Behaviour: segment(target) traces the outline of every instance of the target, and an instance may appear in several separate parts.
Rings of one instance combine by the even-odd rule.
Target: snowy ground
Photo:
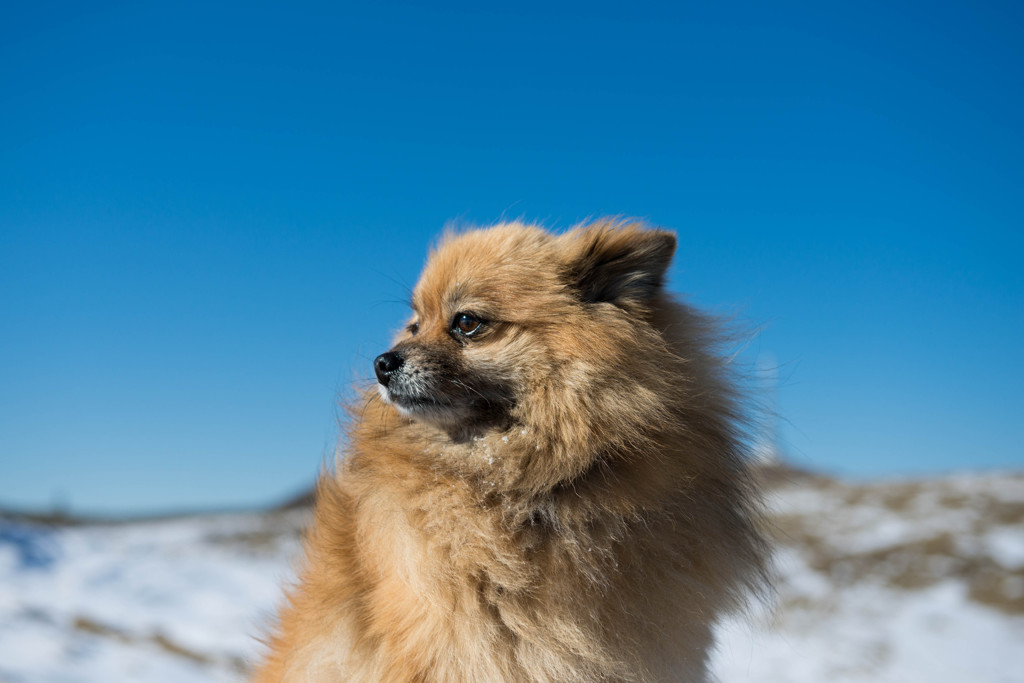
[[[774,523],[779,541],[778,599],[774,613],[750,624],[731,624],[722,629],[715,669],[722,681],[927,683],[1024,682],[1024,476],[988,474],[919,481],[854,486],[833,481],[800,478],[778,488],[773,495]]]
[[[855,485],[795,474],[773,487],[773,522],[780,541],[778,595],[775,610],[724,625],[713,667],[722,681],[835,682],[1024,682],[1024,475],[986,474],[917,481]],[[103,525],[48,526],[0,517],[0,683],[112,682],[122,681],[191,682],[240,680],[260,646],[254,638],[278,600],[306,513],[301,511],[222,515]]]
[[[0,523],[0,683],[26,683],[150,681],[232,681],[241,680],[247,663],[259,649],[254,637],[278,600],[282,581],[289,579],[289,559],[298,549],[298,530],[306,515],[302,511],[264,515],[229,515],[53,529],[19,523]]]

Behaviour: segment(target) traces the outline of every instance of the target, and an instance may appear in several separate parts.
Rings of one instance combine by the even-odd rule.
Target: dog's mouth
[[[456,406],[428,395],[406,393],[394,386],[388,387],[378,383],[377,388],[382,399],[387,403],[394,406],[401,412],[407,415],[429,413],[433,414],[450,411],[457,410]]]
[[[404,416],[440,427],[459,440],[463,440],[471,434],[505,420],[511,401],[496,388],[472,387],[461,380],[450,382],[457,391],[427,391],[428,387],[420,386],[409,387],[406,382],[393,378],[386,387],[382,382],[377,385],[378,392],[382,400],[395,408]]]

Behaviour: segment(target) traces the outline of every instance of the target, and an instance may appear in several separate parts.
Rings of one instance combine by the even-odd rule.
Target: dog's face
[[[631,317],[642,318],[645,303],[657,292],[676,243],[670,233],[607,226],[584,228],[559,236],[518,224],[507,224],[448,238],[432,254],[412,297],[413,315],[391,350],[375,358],[374,365],[381,397],[405,415],[439,427],[458,440],[508,425],[523,402],[553,400],[554,390],[575,382],[581,392],[589,390],[576,367],[600,365],[609,361],[599,342],[602,326],[613,320],[628,324]]]

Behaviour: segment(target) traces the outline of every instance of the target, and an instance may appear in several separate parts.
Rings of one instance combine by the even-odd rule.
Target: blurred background
[[[757,632],[731,631],[716,667],[724,680],[1024,680],[1024,461],[1024,362],[1018,349],[1024,332],[1024,8],[1015,2],[535,3],[65,3],[44,1],[7,7],[0,25],[0,509],[0,614],[0,680],[233,680],[257,646],[248,638],[277,598],[305,512],[302,507],[256,512],[300,495],[335,451],[343,402],[407,315],[406,299],[431,244],[445,225],[470,226],[520,218],[560,230],[592,217],[625,214],[677,231],[680,243],[668,286],[689,301],[756,331],[736,352],[781,418],[764,439],[786,462],[770,476],[782,538],[781,615]],[[114,522],[125,518],[211,510],[249,512]]]

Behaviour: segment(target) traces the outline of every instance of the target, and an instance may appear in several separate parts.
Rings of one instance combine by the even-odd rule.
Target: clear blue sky
[[[783,444],[797,462],[831,472],[866,477],[1024,464],[1024,11],[1019,3],[850,1],[822,3],[509,4],[490,10],[487,3],[17,3],[6,6],[0,28],[0,504],[106,512],[245,505],[279,500],[308,484],[336,439],[337,400],[354,380],[369,380],[370,363],[405,316],[406,287],[414,283],[428,245],[447,220],[481,224],[519,215],[560,229],[589,216],[625,213],[678,230],[680,242],[670,286],[705,307],[766,327],[743,356],[778,361]]]

